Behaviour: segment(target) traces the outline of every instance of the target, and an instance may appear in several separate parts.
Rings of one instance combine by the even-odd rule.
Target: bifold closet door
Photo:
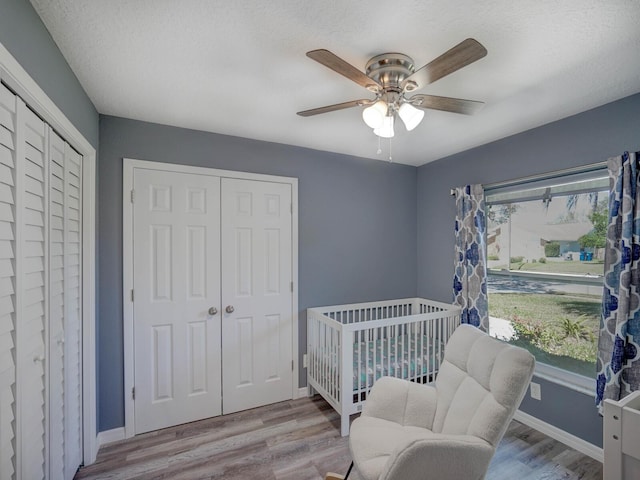
[[[72,197],[76,196],[79,203],[79,174],[76,181],[71,172],[79,173],[80,157],[17,97],[0,83],[0,479],[67,479],[72,477],[81,461],[80,404],[81,380],[80,375],[79,296],[79,229],[71,220],[81,218],[70,210],[79,209]],[[61,187],[56,181],[63,163],[65,177]],[[78,232],[77,241],[74,245],[74,230]]]
[[[16,116],[18,101],[16,96],[0,84],[0,479],[15,479],[16,467],[16,436],[17,432],[15,387],[16,383],[16,359],[15,355],[16,321],[16,291],[15,278],[16,243],[15,239],[16,223],[15,219],[16,197],[15,177],[16,161]]]
[[[81,461],[82,452],[81,369],[81,344],[80,303],[81,295],[80,266],[81,170],[81,156],[54,132],[50,132],[49,195],[49,368],[50,375],[49,380],[49,478],[72,479]]]
[[[64,374],[65,348],[65,333],[64,322],[65,318],[64,285],[64,166],[65,142],[52,131],[50,138],[49,213],[49,336],[49,382],[50,386],[49,395],[49,437],[50,441],[49,456],[51,477],[64,478],[64,419],[65,383]]]
[[[24,479],[45,479],[47,466],[46,456],[47,438],[46,414],[48,377],[46,363],[48,329],[46,323],[46,307],[47,281],[45,267],[48,232],[47,231],[46,179],[47,173],[47,135],[45,123],[26,107],[24,103],[18,101],[17,119],[16,170],[16,263],[16,344],[17,370],[16,381],[17,401],[18,477]]]
[[[65,142],[64,161],[64,282],[63,286],[64,294],[64,424],[64,479],[69,480],[73,478],[82,460],[83,431],[82,400],[82,267],[82,169],[82,157],[69,144]],[[51,480],[57,476],[51,475]]]

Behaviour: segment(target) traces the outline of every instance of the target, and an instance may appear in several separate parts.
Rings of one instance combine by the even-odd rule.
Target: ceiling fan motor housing
[[[392,92],[403,93],[402,84],[405,79],[415,72],[413,59],[406,55],[398,53],[385,53],[374,57],[369,60],[366,65],[366,75],[374,80],[379,84],[382,85],[385,92]],[[377,92],[377,87],[373,86],[373,91]]]

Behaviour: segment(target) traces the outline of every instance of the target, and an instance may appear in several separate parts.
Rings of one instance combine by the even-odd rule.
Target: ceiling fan
[[[413,60],[406,55],[398,53],[386,53],[371,58],[366,65],[366,74],[326,49],[320,49],[307,52],[307,56],[351,80],[375,94],[374,99],[360,99],[298,112],[297,114],[304,117],[360,106],[367,107],[362,112],[364,122],[380,137],[389,138],[394,136],[394,121],[397,112],[409,132],[421,122],[424,115],[423,109],[433,109],[464,114],[473,114],[483,106],[483,102],[455,98],[418,94],[407,97],[406,95],[422,88],[482,58],[487,54],[487,50],[475,39],[468,38],[416,71]]]

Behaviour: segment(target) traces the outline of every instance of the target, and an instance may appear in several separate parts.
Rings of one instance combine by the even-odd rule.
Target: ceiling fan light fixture
[[[371,128],[375,129],[379,128],[383,126],[384,120],[387,114],[388,108],[387,104],[383,100],[379,100],[363,110],[362,115],[364,122]]]
[[[398,113],[400,117],[405,125],[407,131],[410,131],[420,124],[424,116],[425,112],[419,109],[408,103],[403,103],[400,107]]]
[[[378,128],[374,129],[374,134],[380,137],[385,138],[390,138],[394,137],[394,115],[385,116],[383,120],[383,124]]]

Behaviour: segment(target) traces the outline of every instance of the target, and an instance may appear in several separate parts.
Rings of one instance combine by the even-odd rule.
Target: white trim
[[[294,397],[297,399],[309,397],[313,396],[309,394],[309,388],[307,387],[300,387],[297,392],[297,397]]]
[[[292,216],[291,223],[291,230],[292,240],[291,244],[292,252],[292,277],[293,286],[292,293],[292,356],[293,360],[292,399],[299,398],[299,372],[300,368],[299,355],[299,339],[298,296],[299,287],[298,276],[298,178],[291,178],[291,203],[292,201],[291,212]],[[302,389],[306,390],[306,387]]]
[[[96,408],[95,327],[95,208],[96,201],[95,174],[96,151],[73,124],[22,67],[4,46],[0,42],[0,80],[16,92],[26,103],[83,156],[83,275],[82,296],[83,314],[82,320],[83,336],[82,342],[83,358],[83,461],[86,466],[95,462],[97,451],[96,424],[97,412]]]
[[[138,168],[175,173],[181,173],[207,175],[228,178],[281,183],[296,185],[296,193],[298,179],[293,177],[280,176],[228,170],[212,168],[160,162],[127,158],[123,158],[123,178],[125,174],[125,169],[129,169],[128,173],[131,174],[134,168]]]
[[[124,396],[125,420],[124,429],[125,439],[135,436],[135,422],[134,411],[135,407],[131,393],[134,385],[135,374],[134,363],[134,344],[133,303],[128,293],[133,289],[133,206],[130,195],[133,188],[133,165],[127,159],[123,159],[123,342],[124,364]]]
[[[554,366],[542,363],[536,363],[534,376],[559,385],[569,389],[595,398],[595,380]]]
[[[44,144],[43,179],[42,183],[43,189],[43,217],[44,223],[43,228],[44,232],[43,247],[44,245],[42,272],[43,274],[43,305],[44,311],[43,320],[44,324],[43,327],[46,362],[44,366],[45,406],[44,430],[45,434],[44,444],[45,452],[45,474],[52,478],[51,465],[51,457],[50,440],[51,430],[50,426],[51,422],[51,390],[50,386],[51,378],[50,321],[50,291],[51,279],[50,275],[51,271],[50,260],[50,236],[49,227],[50,221],[49,217],[50,213],[50,192],[49,188],[50,152],[51,143],[50,139],[52,131],[51,127],[45,124],[44,127]],[[64,390],[64,383],[62,387]]]
[[[300,393],[303,389],[306,397],[306,388],[300,389],[298,383],[299,368],[298,313],[298,178],[224,170],[211,168],[123,158],[123,317],[124,373],[125,439],[135,435],[134,401],[130,393],[134,386],[134,349],[133,304],[130,299],[130,292],[133,288],[133,205],[131,201],[131,191],[133,190],[134,170],[138,168],[169,172],[216,176],[227,178],[283,183],[291,185],[292,216],[292,280],[294,285],[292,299],[292,339],[293,377],[291,399],[299,398]]]
[[[518,410],[514,416],[514,420],[518,421],[556,440],[594,459],[602,463],[604,458],[603,449],[567,432],[541,420],[526,413]]]
[[[84,156],[91,154],[95,157],[95,150],[92,146],[57,106],[28,74],[6,48],[0,42],[0,77],[2,81],[15,91],[17,95],[23,99],[27,105],[37,113],[47,123]]]
[[[83,155],[82,172],[82,253],[82,317],[83,393],[83,422],[84,464],[89,465],[95,462],[99,446],[97,438],[97,420],[96,349],[95,343],[96,335],[96,239],[96,156],[94,150],[92,155],[88,157]]]
[[[125,431],[124,427],[120,427],[113,429],[99,432],[97,436],[97,444],[98,448],[104,445],[125,439]]]

